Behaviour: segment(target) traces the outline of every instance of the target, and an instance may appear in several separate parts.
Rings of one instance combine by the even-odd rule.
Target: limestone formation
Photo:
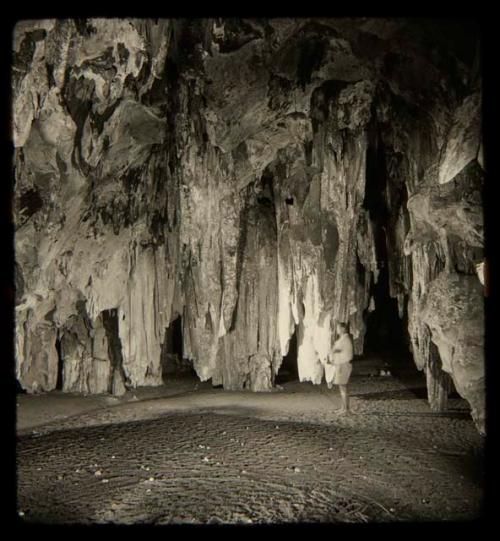
[[[449,373],[459,393],[470,402],[477,427],[484,431],[484,358],[482,354],[482,289],[475,267],[483,261],[481,96],[476,29],[456,22],[371,19],[109,19],[20,21],[14,30],[12,79],[13,139],[15,148],[16,372],[21,385],[31,393],[56,389],[86,393],[123,393],[125,388],[160,384],[169,325],[182,316],[183,354],[201,378],[228,389],[270,390],[294,332],[298,338],[299,379],[320,384],[338,320],[349,323],[357,355],[362,353],[367,310],[374,310],[372,291],[382,265],[388,265],[391,297],[397,298],[401,317],[406,313],[416,367],[427,372],[431,406],[442,409],[448,390],[445,375]]]

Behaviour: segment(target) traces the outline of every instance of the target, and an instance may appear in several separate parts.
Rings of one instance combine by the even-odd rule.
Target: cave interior
[[[15,363],[17,391],[121,395],[138,387],[161,385],[172,376],[185,375],[227,390],[268,391],[292,379],[319,385],[324,381],[323,367],[340,321],[348,324],[354,345],[354,364],[368,358],[380,358],[398,378],[407,370],[421,375],[432,411],[444,411],[451,392],[467,401],[479,432],[485,431],[484,313],[484,242],[482,196],[485,173],[481,124],[482,85],[479,30],[473,22],[378,18],[218,19],[40,19],[17,23],[13,36],[12,106],[13,110],[15,261]]]

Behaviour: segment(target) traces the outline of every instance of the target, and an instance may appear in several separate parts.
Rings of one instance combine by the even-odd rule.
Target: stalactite
[[[389,294],[397,300],[400,317],[406,317],[416,367],[428,371],[430,405],[444,404],[445,373],[451,375],[457,389],[471,404],[479,427],[484,417],[481,382],[482,355],[472,353],[459,335],[460,361],[448,351],[442,322],[427,315],[426,306],[458,286],[468,302],[481,304],[475,266],[483,260],[481,193],[484,175],[480,117],[481,89],[477,71],[445,35],[431,54],[426,43],[426,24],[397,20],[391,33],[379,27],[377,52],[367,51],[363,30],[343,20],[274,19],[263,25],[238,19],[217,21],[90,19],[86,21],[23,21],[15,28],[12,78],[16,245],[16,374],[22,386],[31,392],[53,390],[57,384],[58,350],[63,369],[63,390],[96,393],[161,383],[166,329],[182,314],[183,354],[201,379],[232,389],[269,390],[297,327],[299,379],[320,384],[338,321],[349,323],[356,355],[363,353],[366,311],[374,309],[371,291],[383,264],[388,266]],[[385,213],[383,220],[367,202],[377,190]],[[434,371],[433,345],[437,346],[444,373]],[[439,55],[451,59],[445,69]],[[372,166],[380,178],[374,184]]]

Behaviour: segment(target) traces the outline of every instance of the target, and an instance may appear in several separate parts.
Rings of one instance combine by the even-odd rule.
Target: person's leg
[[[339,385],[340,394],[341,394],[342,403],[341,412],[348,412],[349,410],[349,400],[347,388],[347,385]]]

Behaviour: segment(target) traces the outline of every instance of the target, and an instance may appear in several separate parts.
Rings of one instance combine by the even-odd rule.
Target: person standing
[[[327,372],[327,382],[328,388],[332,388],[332,383],[339,386],[342,402],[341,413],[346,413],[350,411],[349,406],[349,400],[347,386],[352,370],[352,366],[351,362],[353,358],[353,343],[350,335],[347,330],[347,325],[343,323],[338,323],[337,326],[339,337],[335,342],[333,346],[332,359],[327,362],[331,365],[333,370]]]

